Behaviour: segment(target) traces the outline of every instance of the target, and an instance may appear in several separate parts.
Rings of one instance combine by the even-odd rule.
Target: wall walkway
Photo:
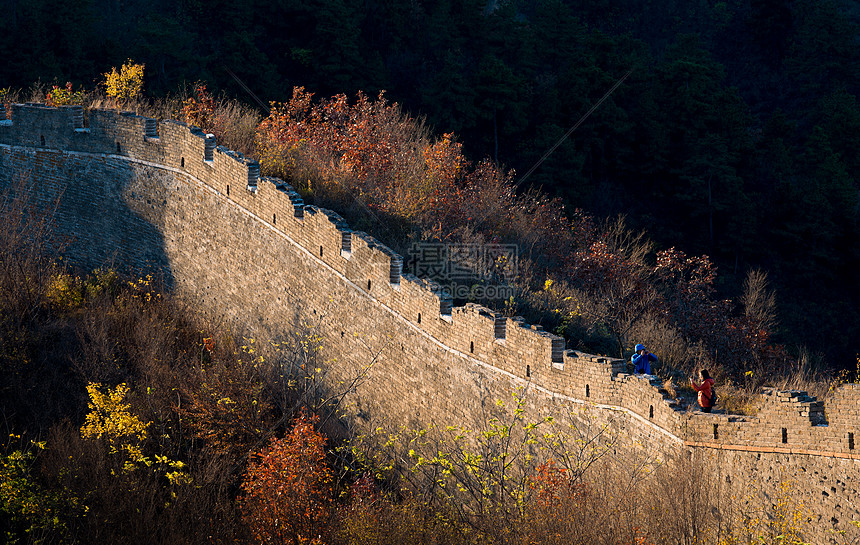
[[[813,511],[821,540],[832,538],[826,531],[860,519],[860,436],[860,385],[844,385],[824,402],[809,398],[804,392],[768,390],[757,416],[741,416],[687,411],[667,396],[657,379],[625,374],[625,361],[565,349],[563,339],[541,329],[474,304],[456,308],[437,284],[402,273],[402,258],[368,235],[354,231],[334,212],[309,205],[284,181],[261,177],[257,163],[216,144],[214,137],[175,121],[158,122],[123,111],[90,110],[86,128],[80,107],[11,106],[11,119],[0,122],[0,185],[9,185],[18,177],[30,177],[40,200],[63,195],[56,220],[59,231],[74,236],[71,256],[86,268],[112,263],[139,270],[159,271],[173,288],[230,324],[276,337],[312,323],[326,338],[328,379],[334,385],[360,373],[365,377],[350,394],[350,410],[360,420],[371,422],[384,416],[407,425],[454,423],[479,427],[492,404],[518,388],[527,389],[533,414],[554,414],[576,406],[605,415],[636,444],[665,451],[690,452],[714,463],[727,478],[765,491],[790,478]]]

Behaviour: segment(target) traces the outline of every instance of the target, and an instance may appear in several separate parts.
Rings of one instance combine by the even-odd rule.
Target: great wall
[[[860,519],[860,436],[860,384],[842,384],[825,402],[809,398],[804,392],[765,390],[760,410],[753,416],[706,414],[684,408],[668,396],[655,377],[627,375],[625,361],[565,349],[563,339],[515,318],[504,317],[476,304],[456,308],[436,284],[402,273],[402,258],[368,235],[353,231],[337,213],[304,204],[301,197],[282,180],[260,177],[258,164],[216,144],[214,137],[179,122],[155,120],[116,110],[90,110],[86,128],[82,108],[12,104],[6,120],[0,114],[0,189],[20,178],[28,178],[42,203],[62,196],[55,220],[58,230],[73,237],[69,253],[84,268],[117,263],[128,269],[160,272],[172,288],[225,322],[276,338],[311,321],[323,335],[333,380],[346,379],[360,369],[367,374],[349,398],[356,418],[371,421],[383,415],[405,424],[454,423],[480,427],[487,405],[525,387],[533,414],[551,414],[569,406],[585,407],[611,418],[636,444],[697,457],[713,469],[715,478],[774,497],[778,483],[789,481],[813,514],[816,543],[836,541],[831,529],[856,530],[849,522]]]

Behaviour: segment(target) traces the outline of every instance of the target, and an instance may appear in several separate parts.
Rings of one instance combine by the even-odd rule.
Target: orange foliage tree
[[[264,173],[289,180],[309,198],[343,211],[354,207],[355,200],[363,205],[361,223],[401,251],[407,240],[391,240],[391,218],[401,221],[413,237],[454,243],[517,244],[520,251],[520,272],[529,274],[520,281],[527,291],[546,279],[565,280],[595,301],[594,331],[606,331],[618,355],[623,358],[631,330],[646,316],[659,319],[676,328],[690,343],[701,343],[731,367],[740,367],[742,362],[758,362],[782,353],[771,345],[768,328],[733,316],[731,304],[714,298],[715,269],[707,256],[689,257],[671,248],[657,255],[657,267],[643,260],[650,247],[634,236],[628,244],[618,238],[618,229],[595,226],[593,220],[578,210],[567,216],[560,202],[536,190],[519,191],[513,174],[488,160],[473,164],[465,159],[461,146],[450,133],[434,138],[419,120],[404,113],[396,103],[389,103],[381,92],[375,101],[360,93],[352,103],[344,94],[317,101],[301,87],[296,87],[289,103],[273,103],[270,115],[257,127],[256,151]]]
[[[222,357],[216,357],[213,361],[199,365],[188,376],[181,387],[185,402],[180,412],[190,428],[197,437],[205,441],[209,448],[231,459],[237,458],[260,442],[266,431],[276,426],[282,417],[282,413],[278,411],[260,382],[255,360],[244,358],[228,361]],[[207,350],[202,360],[213,358]]]
[[[218,123],[216,112],[216,103],[214,97],[209,93],[205,84],[199,81],[195,86],[193,95],[184,100],[181,112],[183,120],[187,123],[201,128],[205,130],[215,130]]]
[[[423,238],[456,242],[472,236],[467,242],[519,243],[533,253],[560,256],[571,247],[573,226],[565,217],[560,202],[533,191],[517,194],[512,172],[507,172],[487,160],[472,165],[464,156],[461,146],[450,133],[434,139],[421,121],[403,113],[398,104],[388,102],[381,92],[375,101],[360,93],[352,105],[344,94],[317,102],[302,87],[296,87],[291,101],[283,104],[273,103],[270,114],[260,125],[257,132],[257,152],[264,174],[290,180],[306,195],[340,206],[358,200],[369,209],[406,222],[421,231]]]
[[[298,181],[300,189],[325,197],[336,197],[346,193],[357,196],[375,208],[411,220],[421,221],[424,214],[440,202],[439,195],[450,191],[453,183],[459,181],[466,163],[460,151],[460,145],[453,142],[449,134],[434,144],[419,121],[403,113],[397,103],[389,103],[381,92],[375,101],[360,93],[352,105],[343,93],[315,104],[310,93],[297,86],[291,100],[284,104],[273,103],[270,114],[261,124],[258,131],[257,146],[262,169],[266,173]]]
[[[333,503],[333,474],[325,459],[325,437],[314,427],[319,418],[302,412],[295,421],[292,428],[283,439],[273,438],[268,447],[254,454],[243,480],[240,501],[243,519],[257,540],[262,543],[292,544],[321,543]]]

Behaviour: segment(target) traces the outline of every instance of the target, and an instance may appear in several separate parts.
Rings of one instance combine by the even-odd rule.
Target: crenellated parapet
[[[860,460],[860,454],[855,439],[857,430],[860,425],[860,385],[850,384],[841,386],[826,402],[818,400],[802,391],[765,388],[762,393],[758,411],[753,415],[712,414],[694,413],[687,418],[685,439],[689,445],[715,448],[725,450],[770,453],[791,454]]]
[[[158,121],[131,113],[113,110],[89,110],[86,128],[82,108],[75,106],[52,108],[37,104],[13,104],[11,108],[11,119],[0,125],[0,144],[83,154],[96,154],[164,168],[189,177],[205,185],[208,190],[240,207],[270,228],[283,234],[320,262],[345,277],[368,296],[377,299],[420,329],[459,352],[494,361],[498,368],[525,378],[564,372],[564,342],[562,338],[525,323],[521,318],[506,318],[474,304],[454,310],[452,299],[438,284],[403,274],[403,258],[366,233],[351,230],[342,217],[334,212],[305,204],[300,196],[285,181],[260,176],[259,163],[217,144],[215,137],[197,128],[175,121]]]

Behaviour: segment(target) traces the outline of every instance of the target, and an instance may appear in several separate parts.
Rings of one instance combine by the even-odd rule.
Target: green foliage
[[[0,455],[0,519],[4,534],[5,543],[12,545],[20,543],[40,543],[48,536],[69,536],[68,517],[79,510],[77,499],[63,497],[59,492],[45,488],[37,482],[33,475],[33,468],[36,458],[34,453],[15,449],[9,455]],[[46,448],[43,442],[35,446],[40,449]]]
[[[72,5],[54,0],[15,1],[0,23],[0,81],[10,85],[99,78],[97,66],[111,66],[113,51],[144,60],[161,94],[183,81],[206,79],[215,90],[236,84],[222,67],[227,66],[260,96],[282,99],[284,76],[325,94],[388,91],[405,110],[381,99],[350,102],[338,97],[301,111],[289,123],[271,116],[266,143],[259,152],[270,171],[294,176],[293,182],[314,198],[364,199],[390,228],[393,216],[407,239],[416,224],[436,238],[474,235],[480,241],[517,238],[535,259],[540,272],[522,280],[522,296],[506,302],[506,313],[547,311],[546,326],[572,334],[569,341],[623,354],[634,331],[650,331],[666,346],[677,343],[677,363],[719,354],[719,362],[747,373],[785,359],[773,335],[793,343],[810,342],[853,364],[858,327],[856,187],[857,82],[856,19],[837,2],[758,0],[749,3],[521,2],[382,2],[360,10],[340,2],[241,3],[225,9],[210,9],[193,0],[155,14],[158,4],[125,4],[95,11],[90,1]],[[178,451],[197,441],[233,462],[281,422],[287,396],[274,400],[249,356],[238,364],[226,339],[197,327],[190,333],[163,315],[136,321],[134,313],[156,312],[162,298],[146,280],[120,287],[123,295],[106,308],[93,306],[99,292],[114,296],[115,281],[80,279],[71,273],[30,269],[44,260],[37,231],[22,224],[3,231],[2,281],[2,396],[18,413],[28,399],[45,399],[26,390],[36,376],[66,383],[66,366],[37,367],[54,356],[35,353],[42,321],[79,314],[114,320],[101,334],[94,325],[49,331],[54,345],[85,346],[73,361],[82,375],[113,372],[147,399],[149,414],[137,416],[165,433],[147,437]],[[633,66],[633,76],[544,162],[529,181],[601,216],[625,211],[635,232],[645,227],[660,247],[684,249],[636,258],[600,228],[591,233],[572,211],[566,222],[557,203],[543,197],[519,199],[514,175],[498,164],[525,172],[620,75]],[[766,267],[780,293],[781,331],[753,320],[725,302],[751,264]],[[228,141],[211,92],[190,104],[205,129]],[[420,113],[445,136],[411,139],[395,132]],[[319,372],[273,376],[284,393],[319,384]],[[506,438],[502,418],[489,426],[490,436],[468,433],[486,449]],[[422,468],[443,471],[452,461],[437,451],[425,453]],[[46,93],[54,103],[75,103],[78,93],[69,85]],[[542,490],[555,490],[563,472],[544,465]],[[477,467],[475,446],[461,446],[464,472]],[[499,479],[471,476],[477,491]],[[497,475],[500,459],[481,455]],[[306,134],[296,131],[295,120],[313,127]],[[59,403],[74,403],[75,395],[55,395]],[[364,523],[383,516],[365,509]],[[330,114],[326,124],[306,112]],[[498,163],[468,161],[486,155]],[[203,348],[199,339],[218,339]]]
[[[755,366],[771,366],[786,355],[771,343],[773,321],[757,324],[734,315],[730,301],[717,299],[716,264],[707,256],[689,257],[673,249],[659,254],[656,268],[648,260],[653,244],[643,232],[635,233],[621,220],[600,225],[581,211],[566,218],[560,203],[534,190],[517,195],[512,174],[485,160],[472,167],[451,134],[432,140],[420,123],[380,96],[373,102],[361,93],[353,105],[342,94],[316,104],[303,88],[295,88],[291,102],[275,105],[257,131],[257,148],[264,172],[292,179],[306,197],[323,204],[359,213],[353,220],[396,247],[407,242],[390,230],[393,219],[406,228],[400,232],[406,237],[457,242],[512,241],[522,249],[520,268],[531,274],[516,280],[525,301],[546,312],[530,319],[538,322],[548,317],[553,330],[573,335],[573,341],[587,341],[592,350],[624,357],[633,330],[653,321],[687,345],[703,348],[672,356],[682,365],[700,358],[703,353],[731,373]],[[737,234],[737,241],[746,241],[749,225],[722,221],[730,201],[735,208],[741,200],[736,167],[749,143],[739,126],[746,122],[735,93],[728,90],[715,99],[707,93],[723,76],[722,71],[692,37],[676,43],[664,67],[668,87],[659,100],[679,118],[666,128],[686,155],[702,140],[701,154],[672,173],[677,188],[664,195],[671,206],[699,201],[709,244],[715,244],[717,232]],[[551,281],[566,278],[565,296],[535,290],[536,273]],[[499,277],[510,282],[517,271],[500,271]],[[709,157],[722,143],[727,147],[715,157]],[[661,263],[671,253],[673,266]]]
[[[71,82],[67,82],[65,87],[59,87],[55,84],[46,96],[46,105],[53,107],[71,105],[83,105],[86,99],[86,95],[83,90],[73,91],[73,87]]]
[[[88,298],[94,298],[103,294],[111,296],[117,296],[119,285],[119,275],[114,269],[106,268],[97,268],[87,278],[85,285],[85,291]]]

